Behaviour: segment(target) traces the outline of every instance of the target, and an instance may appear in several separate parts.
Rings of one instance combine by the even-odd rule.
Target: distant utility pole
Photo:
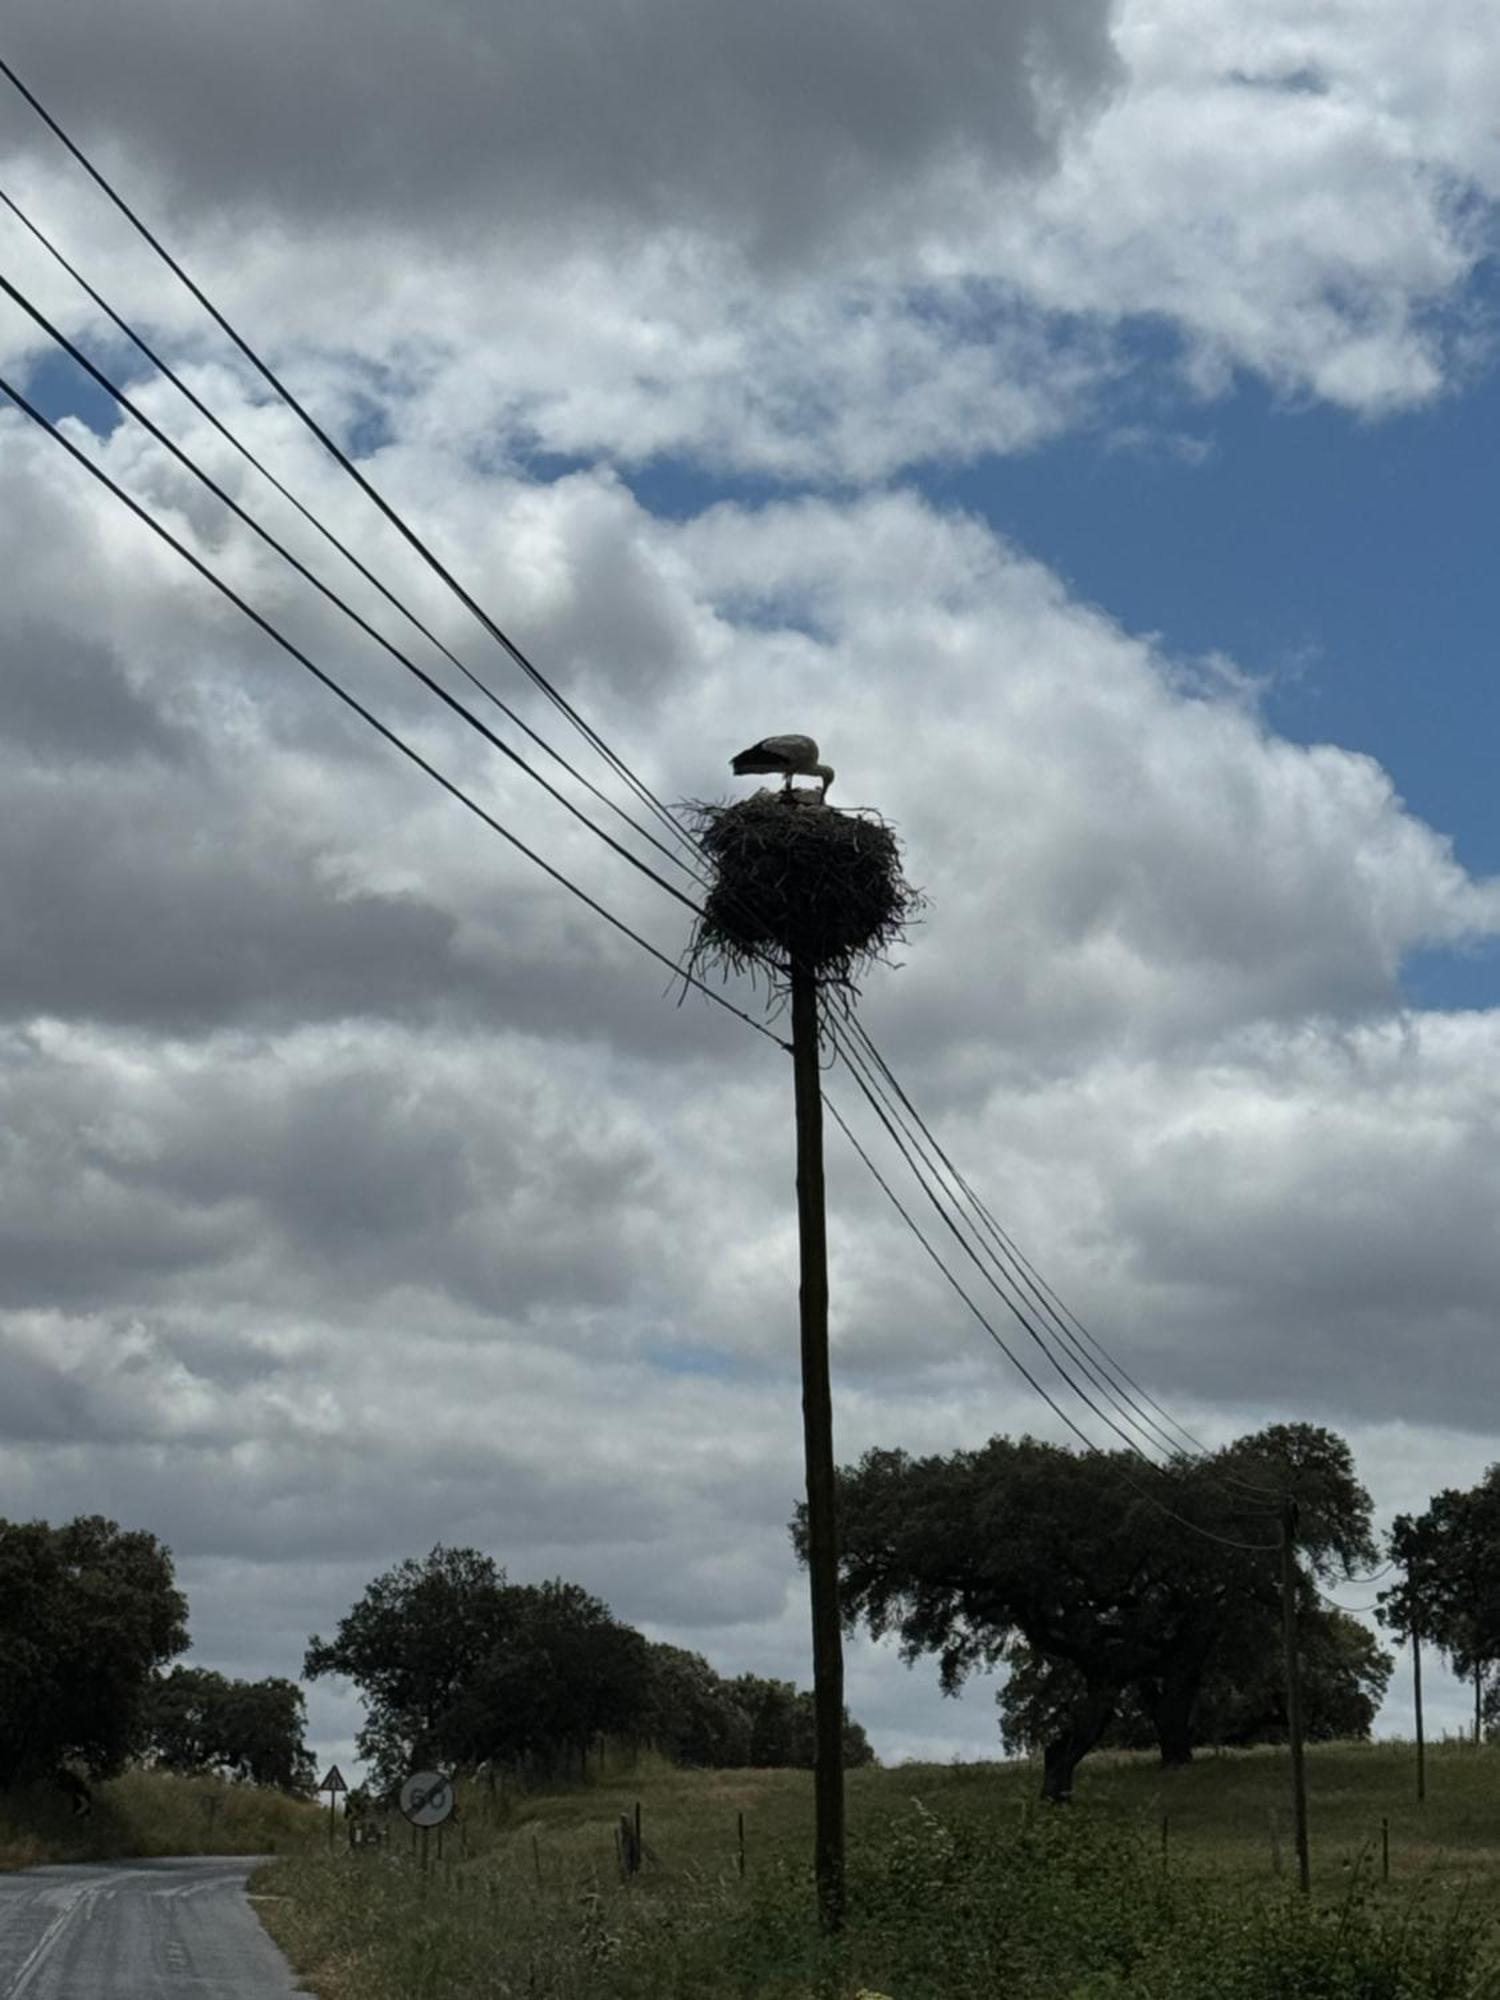
[[[1283,1498],[1281,1581],[1287,1719],[1291,1766],[1295,1835],[1300,1889],[1305,1895],[1310,1889],[1310,1869],[1303,1730],[1302,1696],[1296,1596],[1297,1572],[1295,1546],[1298,1512],[1295,1500],[1288,1494]]]
[[[807,1547],[811,1594],[815,1723],[815,1867],[820,1922],[829,1932],[842,1928],[844,1909],[845,1831],[843,1749],[843,1673],[828,1328],[828,1284],[817,975],[805,962],[793,960],[790,974],[797,1150],[796,1185],[799,1223],[801,1364],[807,1500]]]

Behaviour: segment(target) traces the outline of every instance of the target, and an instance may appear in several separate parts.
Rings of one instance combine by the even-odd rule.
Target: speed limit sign
[[[402,1783],[399,1795],[400,1810],[406,1819],[415,1826],[427,1828],[442,1825],[453,1814],[455,1799],[452,1778],[446,1774],[433,1771],[420,1771],[412,1774]]]

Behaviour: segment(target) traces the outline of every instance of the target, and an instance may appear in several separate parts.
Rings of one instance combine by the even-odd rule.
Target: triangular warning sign
[[[349,1788],[336,1764],[331,1766],[329,1771],[318,1787],[319,1792],[347,1792]]]

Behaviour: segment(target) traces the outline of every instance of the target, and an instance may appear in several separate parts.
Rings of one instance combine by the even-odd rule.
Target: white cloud
[[[482,1541],[521,1575],[574,1574],[630,1616],[736,1665],[785,1662],[803,1589],[783,1532],[798,1488],[789,1122],[783,1058],[696,1000],[675,1009],[655,969],[340,720],[336,711],[9,419],[0,428],[20,554],[8,599],[4,800],[45,896],[8,877],[0,1212],[5,1218],[0,1511],[109,1510],[160,1529],[197,1577],[288,1578],[280,1667],[380,1566],[440,1539]],[[888,810],[934,903],[900,970],[871,977],[865,1018],[1029,1252],[1150,1387],[1214,1437],[1289,1411],[1363,1426],[1378,1494],[1411,1503],[1412,1466],[1488,1451],[1470,1429],[1491,1379],[1492,1019],[1403,1014],[1396,978],[1402,952],[1496,929],[1495,887],[1470,878],[1367,758],[1275,738],[1233,672],[1199,685],[981,526],[908,495],[714,510],[684,525],[652,520],[609,475],[585,472],[545,487],[479,470],[432,445],[390,451],[384,476],[532,642],[666,796],[716,791],[728,752],[763,729],[810,727],[840,770],[836,797]],[[890,1441],[937,1450],[1005,1429],[1057,1434],[831,1140],[840,1453]],[[675,950],[687,919],[444,720],[234,539],[213,556],[582,878]],[[986,1697],[952,1710],[877,1652],[860,1651],[858,1684],[889,1748],[994,1742]],[[208,1586],[199,1642],[236,1646],[237,1614]],[[123,432],[104,453],[133,478],[159,479]],[[308,469],[310,498],[344,517],[332,475]],[[262,443],[278,419],[238,412]]]
[[[1217,397],[1241,370],[1367,416],[1422,403],[1463,381],[1489,352],[1489,331],[1465,286],[1488,245],[1500,174],[1491,116],[1500,44],[1459,0],[1414,15],[1395,0],[1320,9],[1130,0],[1120,7],[955,9],[955,21],[864,13],[851,35],[834,2],[764,14],[748,36],[734,11],[657,5],[561,37],[556,22],[480,20],[452,1],[439,34],[376,8],[351,39],[334,8],[242,35],[232,16],[138,9],[116,60],[114,9],[60,38],[50,7],[23,8],[16,59],[159,215],[201,276],[332,417],[375,413],[404,440],[507,457],[534,449],[636,465],[662,454],[789,481],[863,482],[927,460],[1026,450],[1070,427],[1183,429],[1163,390]],[[197,348],[207,332],[193,307],[20,113],[7,124],[11,184],[133,314]],[[88,313],[4,218],[8,264],[74,324]],[[364,49],[360,62],[323,60],[324,37]],[[380,65],[399,62],[404,89],[385,92]],[[293,78],[333,93],[314,109]]]

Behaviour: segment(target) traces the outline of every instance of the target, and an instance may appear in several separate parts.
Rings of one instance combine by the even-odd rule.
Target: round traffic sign
[[[399,1795],[400,1810],[410,1823],[420,1827],[432,1827],[442,1824],[452,1815],[455,1803],[453,1784],[449,1775],[434,1771],[419,1771],[410,1775],[402,1784]]]

